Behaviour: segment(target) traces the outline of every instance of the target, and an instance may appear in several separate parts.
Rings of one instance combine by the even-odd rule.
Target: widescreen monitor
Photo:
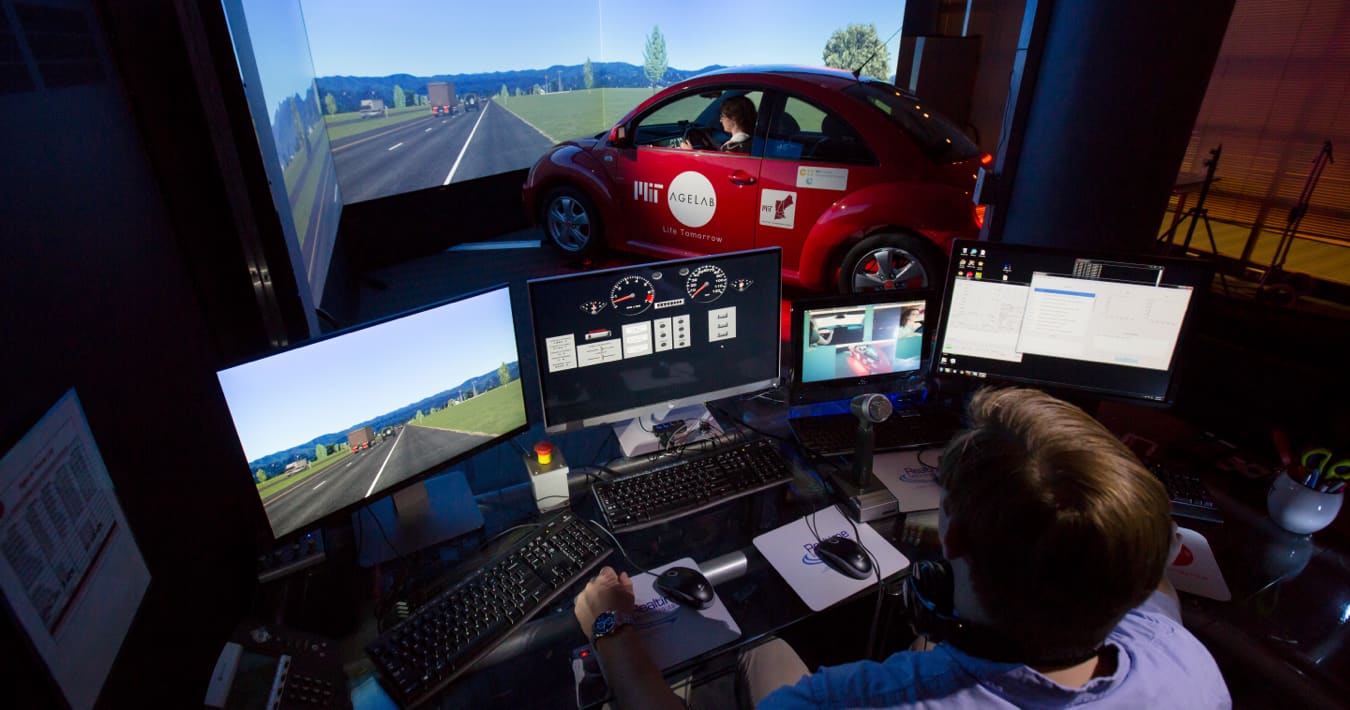
[[[635,423],[634,430],[649,430],[684,407],[773,387],[778,382],[781,296],[780,249],[772,248],[638,265],[529,281],[528,289],[546,430],[555,432],[611,423]],[[638,450],[630,448],[619,433],[627,454]]]
[[[919,389],[923,386],[928,369],[927,357],[931,343],[930,329],[925,328],[926,313],[937,308],[930,290],[888,290],[833,296],[810,297],[793,301],[791,321],[792,333],[790,403],[794,405],[837,400],[872,392],[899,394]]]
[[[1113,255],[1080,250],[960,240],[954,242],[944,288],[941,324],[935,347],[934,366],[937,377],[969,385],[991,382],[1024,383],[1064,394],[1158,404],[1174,402],[1178,362],[1198,305],[1212,278],[1213,266],[1198,260],[1147,255]]]
[[[442,470],[458,460],[519,433],[528,426],[509,288],[503,285],[330,336],[218,372],[218,377],[249,469],[240,472],[252,479],[276,538]]]

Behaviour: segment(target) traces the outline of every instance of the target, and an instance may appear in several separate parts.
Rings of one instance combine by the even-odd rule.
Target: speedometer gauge
[[[693,269],[689,274],[686,280],[686,290],[691,300],[696,302],[707,303],[715,301],[725,293],[728,281],[726,273],[719,267],[712,265],[703,265]]]

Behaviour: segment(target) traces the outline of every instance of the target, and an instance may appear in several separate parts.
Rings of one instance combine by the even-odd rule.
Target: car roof
[[[857,78],[850,72],[842,69],[803,65],[750,65],[746,66],[727,67],[703,73],[691,78],[696,79],[715,77],[763,78],[767,76],[802,80],[814,83],[825,83],[836,88],[855,83],[868,83],[873,80],[868,77]],[[891,87],[907,92],[901,87]]]

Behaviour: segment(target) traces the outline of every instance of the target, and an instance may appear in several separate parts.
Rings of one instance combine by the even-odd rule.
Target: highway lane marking
[[[397,124],[389,129],[367,137],[359,139],[337,147],[330,147],[330,152],[334,153],[363,143],[383,137],[397,131],[402,130],[407,127],[407,123],[418,120],[426,120],[424,119],[412,119],[409,121]]]
[[[428,133],[432,131],[435,128],[433,127],[429,127],[424,130],[424,133]]]
[[[349,467],[353,465],[356,461],[357,460],[353,459],[346,464],[346,467]]]
[[[312,490],[316,490],[323,485],[329,481],[325,480],[320,482],[312,488]]]
[[[387,149],[387,152],[392,151],[402,146],[404,142],[400,142],[396,144]]]
[[[485,108],[478,113],[480,114],[464,143],[449,173],[445,179],[442,185],[449,185],[472,139],[487,110]]]
[[[369,497],[375,489],[379,479],[389,460],[392,456],[396,447],[401,440],[402,432],[400,432],[393,445],[391,445],[389,453],[382,463],[378,472],[366,494],[365,497]]]

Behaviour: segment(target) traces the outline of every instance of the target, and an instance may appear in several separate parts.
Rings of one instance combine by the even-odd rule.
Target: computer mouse
[[[654,590],[663,597],[680,605],[699,610],[703,610],[711,607],[715,598],[713,586],[700,571],[686,567],[672,567],[657,575],[653,585]]]
[[[852,578],[862,580],[872,576],[873,565],[869,556],[863,549],[860,544],[852,539],[835,535],[819,542],[815,549],[816,556],[832,569]]]

